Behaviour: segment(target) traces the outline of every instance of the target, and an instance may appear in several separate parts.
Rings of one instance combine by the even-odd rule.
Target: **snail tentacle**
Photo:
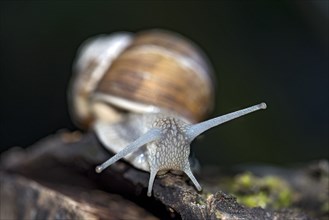
[[[201,191],[202,189],[202,188],[194,176],[191,170],[190,165],[189,165],[187,166],[186,166],[184,170],[185,174],[189,177],[195,186],[198,191]]]
[[[161,137],[161,133],[160,129],[154,128],[153,128],[130,144],[112,157],[106,161],[102,164],[96,167],[96,172],[99,173],[103,171],[103,170],[117,161],[122,158],[138,149],[140,147],[157,139]],[[105,144],[109,144],[107,143],[102,143]]]
[[[158,169],[152,167],[150,171],[150,176],[148,186],[147,196],[150,197],[151,197],[152,193],[153,184],[157,173],[158,171]]]
[[[197,136],[206,131],[214,127],[234,119],[261,109],[266,109],[267,107],[265,103],[261,103],[257,105],[256,105],[243,109],[230,113],[211,119],[208,120],[197,124],[192,125],[188,128],[186,133],[190,141],[193,141]]]

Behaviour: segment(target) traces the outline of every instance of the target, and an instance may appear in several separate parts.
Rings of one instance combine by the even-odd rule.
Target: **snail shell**
[[[113,122],[120,120],[123,111],[143,113],[153,113],[166,111],[173,112],[193,122],[197,122],[207,117],[213,108],[214,102],[214,78],[209,63],[199,48],[187,39],[177,34],[161,30],[150,30],[134,34],[122,32],[106,36],[100,36],[86,42],[81,48],[75,67],[75,74],[73,78],[70,92],[71,114],[75,122],[82,127],[88,127],[96,119]]]

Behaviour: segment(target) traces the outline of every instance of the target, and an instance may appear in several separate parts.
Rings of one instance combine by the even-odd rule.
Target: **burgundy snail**
[[[122,32],[94,37],[83,44],[78,52],[78,56],[75,63],[75,71],[69,92],[70,108],[71,114],[76,124],[84,128],[89,127],[93,129],[103,145],[115,155],[95,168],[98,174],[110,165],[123,158],[137,168],[150,173],[147,195],[151,196],[152,188],[155,177],[170,171],[176,173],[185,173],[191,180],[198,191],[202,189],[191,170],[189,158],[190,154],[190,143],[200,134],[211,128],[228,121],[255,111],[266,108],[266,104],[262,103],[231,113],[208,120],[202,122],[209,114],[213,107],[214,99],[214,78],[209,62],[203,53],[195,44],[178,34],[167,31],[154,29],[140,32],[135,34]]]

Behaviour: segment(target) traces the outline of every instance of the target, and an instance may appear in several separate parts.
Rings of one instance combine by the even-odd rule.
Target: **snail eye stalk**
[[[187,130],[187,135],[190,141],[193,141],[197,136],[206,131],[214,127],[224,123],[226,122],[242,116],[253,112],[259,110],[268,108],[266,107],[268,106],[264,103],[259,103],[261,104],[256,105],[243,109],[230,113],[211,119],[208,120],[200,123],[189,126]]]

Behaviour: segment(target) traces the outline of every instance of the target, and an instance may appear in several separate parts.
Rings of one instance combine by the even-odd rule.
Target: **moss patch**
[[[233,180],[230,191],[237,197],[238,202],[245,205],[249,207],[253,207],[272,208],[277,209],[287,207],[292,203],[292,197],[293,193],[288,183],[282,179],[276,176],[257,177],[249,172],[237,175]]]

